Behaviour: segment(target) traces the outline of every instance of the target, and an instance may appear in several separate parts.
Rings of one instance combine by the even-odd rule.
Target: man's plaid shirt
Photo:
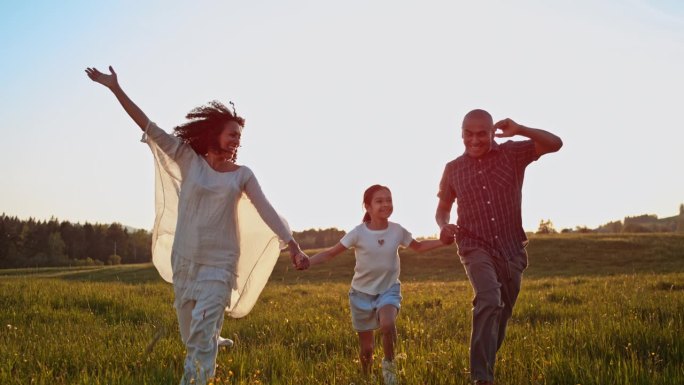
[[[440,184],[438,196],[441,200],[451,203],[457,202],[457,224],[475,236],[459,237],[458,247],[461,251],[478,247],[492,253],[492,247],[475,238],[480,237],[492,245],[508,259],[521,254],[527,243],[527,238],[522,226],[521,208],[524,173],[526,166],[538,158],[533,140],[509,141],[502,144],[493,143],[492,148],[488,153],[479,158],[470,157],[465,153],[446,165]]]

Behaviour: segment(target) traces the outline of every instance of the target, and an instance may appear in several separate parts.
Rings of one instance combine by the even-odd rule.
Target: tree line
[[[118,223],[105,224],[73,223],[52,218],[42,221],[31,218],[24,220],[4,214],[0,215],[0,268],[105,265],[151,262],[151,233],[145,230],[131,230]],[[303,249],[314,249],[332,246],[344,236],[345,232],[334,228],[327,229],[311,229],[299,232],[293,232],[295,238]]]
[[[0,217],[0,268],[40,267],[51,266],[75,266],[151,262],[151,234],[144,230],[129,230],[119,223],[105,224],[73,223],[52,218],[42,221],[31,218],[24,220],[8,216],[3,213]]]
[[[328,228],[326,229],[311,229],[300,232],[294,231],[293,235],[299,244],[301,248],[305,250],[310,249],[317,249],[330,247],[334,245],[346,234],[344,231],[333,228]]]

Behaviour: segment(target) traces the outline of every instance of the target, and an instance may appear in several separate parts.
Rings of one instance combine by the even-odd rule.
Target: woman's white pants
[[[184,374],[181,384],[188,384],[193,380],[193,384],[200,385],[204,384],[215,375],[218,341],[224,318],[224,312],[229,303],[231,290],[229,282],[232,277],[229,273],[205,265],[187,264],[181,262],[178,270],[174,271],[174,291],[175,297],[174,306],[176,310],[179,323],[181,338],[186,347],[186,357],[184,363]]]

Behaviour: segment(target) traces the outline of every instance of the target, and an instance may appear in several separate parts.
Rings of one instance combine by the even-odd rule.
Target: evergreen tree
[[[48,263],[53,266],[57,266],[65,264],[69,261],[65,253],[66,246],[59,232],[53,232],[48,239],[48,244],[47,253]]]

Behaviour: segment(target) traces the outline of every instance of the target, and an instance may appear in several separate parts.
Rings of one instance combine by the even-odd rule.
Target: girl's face
[[[380,189],[373,194],[370,204],[365,206],[366,210],[370,214],[371,219],[382,220],[387,220],[393,212],[393,206],[391,192],[386,189]]]
[[[222,153],[226,154],[228,159],[231,159],[237,150],[240,145],[240,143],[242,128],[236,121],[231,121],[226,123],[221,133],[218,137],[218,141],[219,149]]]

